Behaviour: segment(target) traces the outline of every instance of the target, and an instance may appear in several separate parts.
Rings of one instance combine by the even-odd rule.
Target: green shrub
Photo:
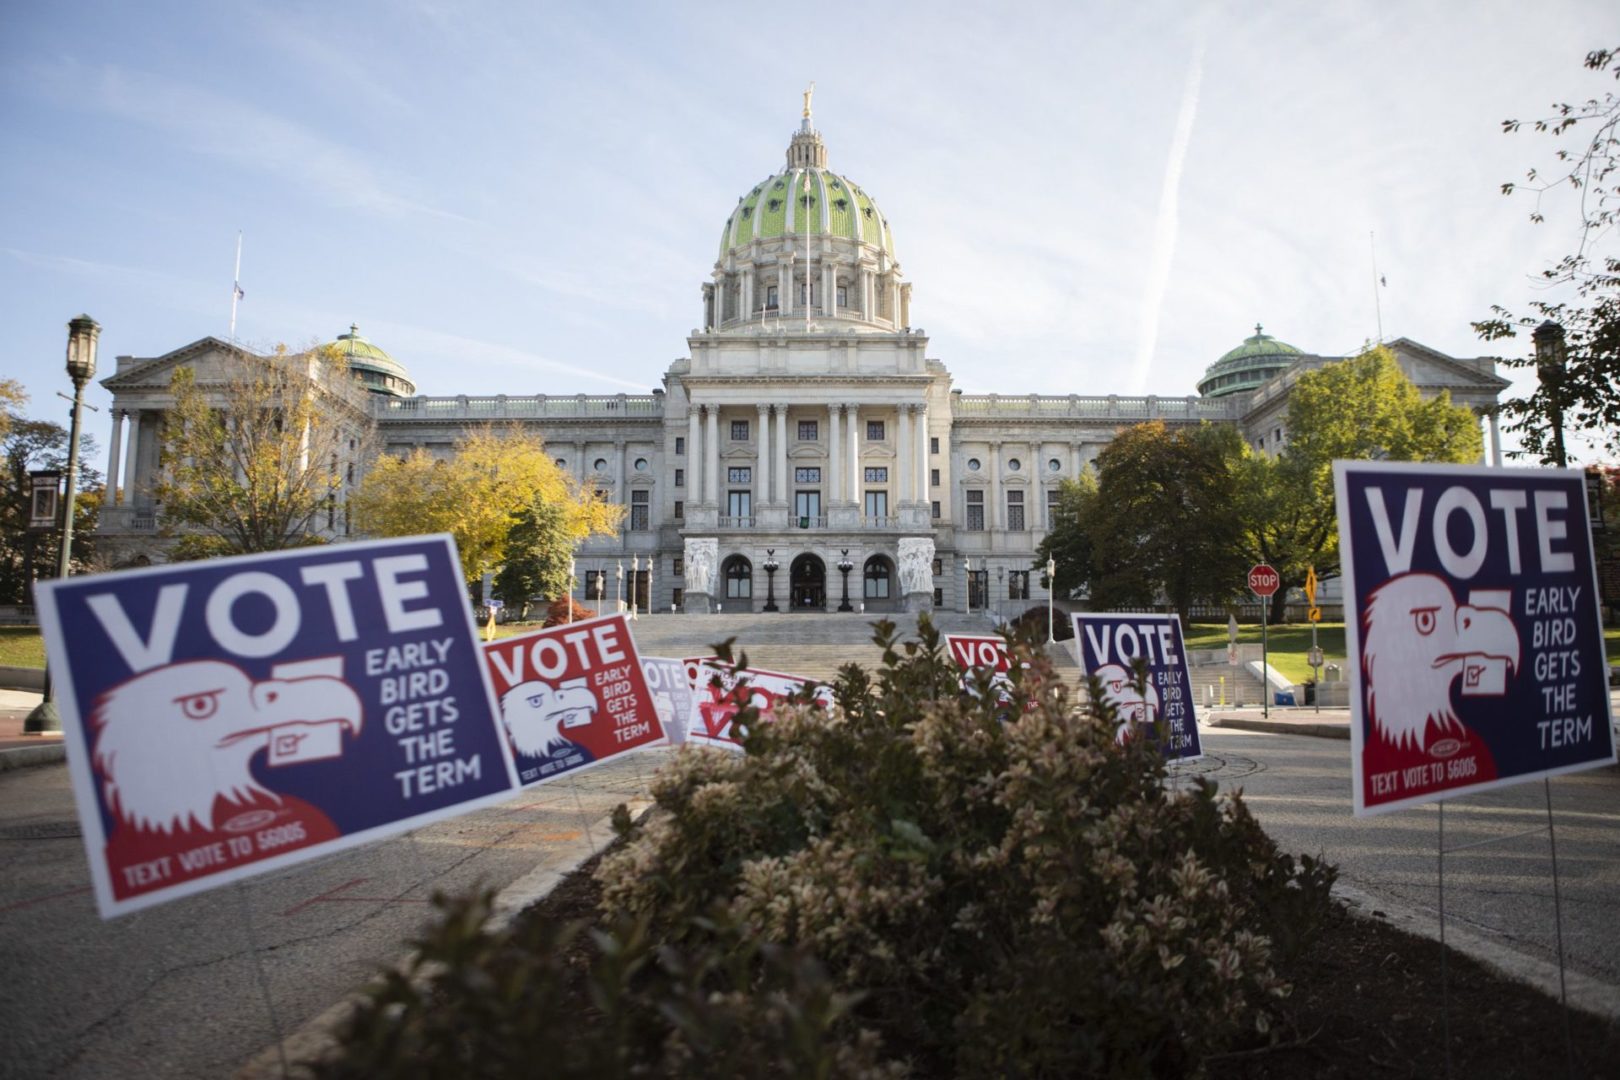
[[[654,938],[691,945],[703,938],[701,916],[719,910],[763,940],[812,951],[839,986],[864,992],[848,1027],[876,1030],[890,1053],[906,1054],[927,1075],[1178,1075],[1194,1069],[1203,1055],[1269,1030],[1272,1003],[1288,991],[1271,968],[1272,941],[1300,946],[1326,911],[1332,868],[1279,854],[1242,803],[1201,780],[1173,789],[1158,747],[1148,739],[1116,746],[1110,709],[1075,710],[1043,653],[1018,645],[1012,700],[1003,704],[983,679],[974,693],[956,694],[956,672],[924,618],[917,642],[900,643],[892,623],[877,628],[886,663],[873,683],[858,667],[843,671],[833,716],[800,704],[749,730],[743,756],[689,748],[662,770],[653,785],[658,812],[599,868],[603,911],[644,920]]]

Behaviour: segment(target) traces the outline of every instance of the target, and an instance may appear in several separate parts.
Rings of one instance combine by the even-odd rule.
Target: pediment
[[[190,366],[199,372],[199,382],[208,382],[204,375],[222,357],[232,354],[246,356],[253,354],[210,335],[158,357],[145,359],[135,359],[133,363],[102,380],[101,385],[106,389],[115,393],[120,390],[139,388],[168,387],[173,371],[183,366]]]
[[[1468,362],[1454,358],[1406,338],[1400,338],[1388,344],[1403,370],[1418,386],[1445,387],[1466,387],[1478,390],[1499,390],[1507,387],[1510,381],[1500,376],[1482,371]]]

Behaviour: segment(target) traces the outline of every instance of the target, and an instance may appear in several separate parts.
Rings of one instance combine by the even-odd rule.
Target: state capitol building
[[[807,110],[780,169],[742,194],[720,232],[712,275],[702,286],[702,326],[688,338],[689,357],[671,363],[659,389],[647,395],[419,395],[404,366],[351,329],[335,341],[368,391],[355,424],[374,425],[375,444],[396,455],[420,447],[445,456],[470,425],[518,423],[540,434],[559,467],[627,510],[621,535],[588,539],[577,551],[577,601],[592,604],[600,586],[612,601],[622,566],[625,598],[646,612],[744,610],[823,611],[839,609],[847,580],[849,605],[869,612],[992,608],[1009,617],[1047,597],[1033,561],[1062,481],[1074,478],[1123,427],[1146,421],[1237,424],[1251,447],[1270,452],[1285,444],[1288,390],[1301,373],[1342,358],[1307,354],[1260,329],[1209,366],[1194,395],[982,394],[960,390],[911,319],[912,284],[904,279],[887,219],[867,190],[828,168],[828,151]],[[238,348],[210,336],[156,358],[119,357],[117,371],[102,383],[114,396],[107,486],[118,494],[101,512],[102,549],[124,562],[162,558],[152,487],[172,371],[189,364],[205,386],[212,359]],[[1494,447],[1497,397],[1507,385],[1490,357],[1452,358],[1403,338],[1386,343],[1425,397],[1445,390],[1488,422]],[[322,520],[334,539],[350,533],[342,507]],[[367,463],[343,465],[352,485]]]

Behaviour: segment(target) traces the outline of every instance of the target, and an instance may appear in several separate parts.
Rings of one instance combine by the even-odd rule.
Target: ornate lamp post
[[[573,603],[573,594],[576,587],[576,569],[575,560],[570,557],[567,592],[568,600],[568,621],[572,623],[574,614]]]
[[[965,577],[965,595],[967,614],[971,615],[972,611],[972,594],[973,574],[971,562],[971,558],[965,558],[963,562]]]
[[[66,357],[66,371],[74,386],[71,420],[68,463],[58,570],[58,578],[69,577],[78,471],[79,440],[84,387],[94,377],[100,326],[90,316],[82,314],[70,321]],[[43,701],[25,718],[24,733],[60,732],[61,724],[47,667]]]
[[[848,549],[841,549],[841,558],[836,565],[842,576],[842,595],[841,602],[837,610],[841,612],[849,612],[854,610],[849,600],[848,581],[850,573],[854,565],[848,556]]]
[[[1532,334],[1539,382],[1546,393],[1550,405],[1553,440],[1554,462],[1559,468],[1568,467],[1563,432],[1562,395],[1566,358],[1565,331],[1561,325],[1551,320],[1546,320]]]
[[[1047,580],[1046,584],[1048,593],[1048,639],[1049,643],[1055,642],[1054,629],[1055,576],[1055,558],[1049,556],[1046,566]]]
[[[639,555],[632,555],[632,570],[630,582],[630,618],[633,620],[637,619],[639,565]]]
[[[767,599],[763,611],[768,612],[778,612],[779,609],[774,600],[774,575],[780,565],[774,557],[774,549],[767,549],[767,558],[762,564],[762,568],[766,571],[768,580],[767,591]]]
[[[998,566],[996,570],[997,582],[997,594],[994,598],[994,611],[995,621],[999,625],[1002,621],[1000,613],[1004,591],[1003,587],[1006,570],[1005,566]]]
[[[599,618],[602,613],[602,602],[605,596],[605,564],[599,562],[599,569],[596,575],[595,587],[596,597],[596,614]]]
[[[624,609],[623,596],[623,588],[624,574],[621,559],[616,564],[615,609],[616,614]]]

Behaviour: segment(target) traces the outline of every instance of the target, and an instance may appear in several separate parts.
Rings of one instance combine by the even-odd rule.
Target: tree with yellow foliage
[[[465,577],[470,586],[515,560],[541,558],[544,569],[539,576],[540,591],[553,595],[566,587],[566,553],[588,535],[616,535],[624,513],[623,507],[607,503],[584,489],[553,463],[540,437],[516,425],[500,429],[492,425],[469,429],[456,444],[453,457],[443,461],[420,448],[403,457],[380,457],[350,502],[358,529],[373,536],[398,536],[445,532],[456,538]],[[507,597],[520,603],[528,597]]]

